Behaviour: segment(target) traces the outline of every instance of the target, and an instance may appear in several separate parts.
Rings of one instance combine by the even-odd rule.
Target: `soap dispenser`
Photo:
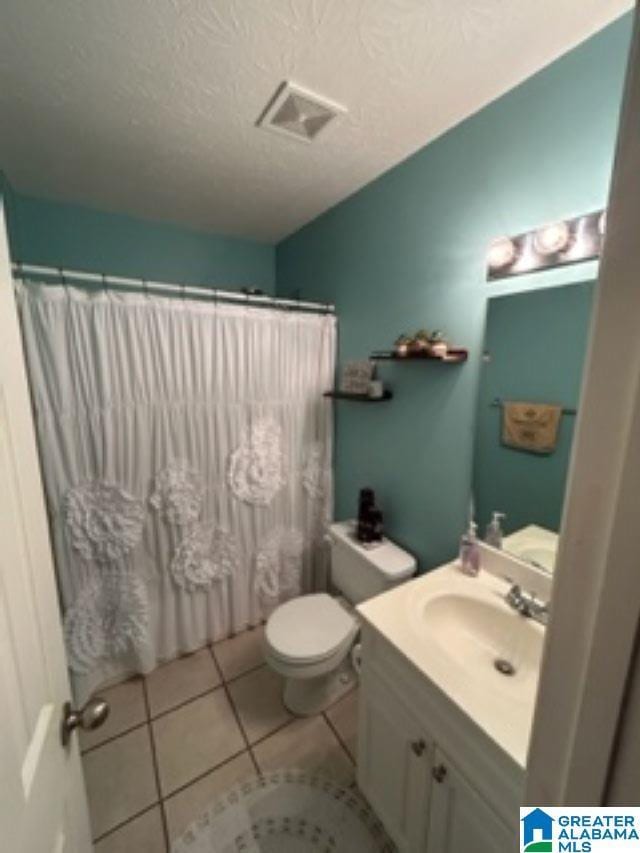
[[[503,512],[494,511],[491,520],[486,529],[485,540],[486,544],[498,549],[502,549],[503,533],[501,522],[506,516]]]
[[[480,569],[480,551],[477,538],[477,524],[471,521],[467,532],[461,538],[459,557],[461,571],[470,576],[477,576]]]

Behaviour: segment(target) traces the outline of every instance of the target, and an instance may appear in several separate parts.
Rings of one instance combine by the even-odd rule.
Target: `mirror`
[[[483,361],[479,389],[474,464],[474,498],[475,516],[481,538],[487,540],[487,527],[495,510],[504,514],[502,548],[548,572],[553,571],[590,323],[595,282],[587,281],[569,285],[493,297],[488,300]],[[518,404],[552,404],[558,408],[513,405]]]

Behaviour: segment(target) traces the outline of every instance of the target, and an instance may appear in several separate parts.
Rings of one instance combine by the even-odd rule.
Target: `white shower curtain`
[[[332,512],[332,420],[330,403],[321,396],[334,380],[335,317],[182,299],[86,290],[21,282],[17,286],[61,596],[69,663],[77,696],[81,699],[99,684],[130,673],[150,671],[157,663],[259,623],[279,601],[322,586],[326,578],[324,533]]]

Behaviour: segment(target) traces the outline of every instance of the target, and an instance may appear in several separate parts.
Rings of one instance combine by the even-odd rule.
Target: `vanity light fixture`
[[[487,280],[492,281],[512,276],[546,270],[559,266],[595,259],[599,257],[602,248],[606,226],[606,211],[601,210],[567,220],[558,220],[531,231],[514,236],[502,236],[491,242],[487,254]]]
[[[494,270],[499,270],[513,263],[516,255],[516,248],[514,242],[508,237],[503,236],[493,241],[490,246],[488,254],[488,263],[490,268]]]
[[[599,217],[598,224],[598,231],[601,238],[605,238],[604,237],[606,233],[607,221],[607,213],[606,208]]]
[[[557,254],[567,248],[570,238],[570,234],[569,227],[565,221],[551,223],[536,231],[534,237],[534,246],[536,251],[541,255],[547,256]]]

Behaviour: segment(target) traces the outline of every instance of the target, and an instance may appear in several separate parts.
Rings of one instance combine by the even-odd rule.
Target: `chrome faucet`
[[[517,584],[512,584],[505,598],[507,604],[525,618],[531,618],[540,623],[546,625],[548,620],[549,612],[549,606],[536,598],[535,594],[526,592]]]

